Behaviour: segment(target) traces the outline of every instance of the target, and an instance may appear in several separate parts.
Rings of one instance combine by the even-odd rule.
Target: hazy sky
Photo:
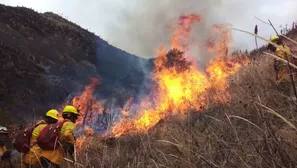
[[[24,6],[32,8],[40,12],[52,11],[61,15],[66,18],[95,33],[115,46],[137,55],[145,57],[153,57],[155,50],[160,44],[169,43],[169,33],[166,26],[183,13],[197,13],[201,14],[204,21],[194,32],[194,35],[203,39],[210,37],[209,26],[215,23],[228,23],[237,28],[253,31],[255,24],[259,25],[259,34],[268,38],[274,32],[271,28],[255,19],[254,15],[265,20],[269,19],[277,26],[287,24],[291,26],[293,21],[297,21],[297,0],[131,0],[127,1],[123,0],[0,0],[0,3],[15,6]],[[233,47],[245,49],[253,49],[255,46],[254,37],[237,32],[233,32]],[[259,42],[260,45],[265,42]]]

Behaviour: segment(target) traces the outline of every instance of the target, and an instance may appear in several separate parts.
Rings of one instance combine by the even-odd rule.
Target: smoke
[[[289,7],[296,6],[297,1],[289,0],[282,2],[274,0],[264,0],[260,2],[256,0],[242,1],[244,0],[210,0],[206,1],[198,0],[152,0],[148,1],[130,1],[127,6],[120,11],[117,21],[115,20],[108,25],[107,34],[106,36],[111,43],[137,55],[145,57],[155,57],[155,49],[161,44],[169,44],[171,32],[168,30],[167,26],[175,22],[180,15],[188,13],[196,13],[200,14],[203,20],[201,24],[195,28],[193,38],[199,42],[202,42],[212,36],[212,32],[210,30],[211,24],[230,24],[235,27],[253,31],[255,24],[259,24],[259,34],[267,37],[274,32],[269,26],[260,24],[258,20],[255,19],[254,15],[255,15],[266,20],[271,19],[277,27],[282,23],[291,23],[296,15],[296,10],[291,10]],[[234,32],[233,37],[234,42],[233,47],[251,49],[255,47],[254,38],[245,34]],[[282,11],[278,9],[286,9],[286,11]]]
[[[213,3],[217,0],[204,1],[203,4],[193,0],[187,2],[176,0],[167,0],[161,1],[154,0],[150,1],[139,1],[129,4],[132,5],[128,8],[123,9],[121,15],[117,21],[121,23],[119,27],[110,24],[109,31],[110,35],[117,31],[117,39],[113,39],[112,42],[115,43],[124,48],[130,48],[129,50],[141,56],[148,57],[153,57],[155,54],[155,50],[162,44],[169,45],[171,41],[170,40],[171,33],[173,33],[168,30],[168,26],[174,26],[176,23],[179,16],[183,14],[190,13],[198,13],[202,15],[203,19],[203,23],[199,27],[200,39],[205,37],[207,29],[210,25],[208,18],[216,18],[214,10],[220,6],[221,2],[217,3]],[[208,7],[212,7],[214,9],[209,10]],[[129,47],[126,45],[129,44]]]
[[[126,51],[142,57],[154,57],[156,48],[161,44],[170,44],[169,36],[171,32],[168,31],[167,26],[175,22],[180,15],[190,13],[197,13],[202,16],[203,21],[196,29],[193,38],[197,39],[201,42],[211,36],[209,29],[210,25],[215,24],[222,24],[228,23],[237,28],[241,28],[253,32],[254,26],[258,23],[259,30],[259,34],[267,38],[271,35],[275,34],[271,27],[262,23],[255,18],[254,15],[265,20],[269,19],[274,23],[278,30],[280,25],[290,24],[297,19],[297,12],[295,9],[297,5],[297,0],[285,0],[281,1],[277,0],[251,0],[247,1],[241,0],[210,0],[206,1],[198,0],[133,0],[128,1],[116,0],[88,0],[84,1],[76,0],[66,0],[62,1],[56,0],[39,0],[38,2],[34,0],[0,0],[1,3],[12,5],[22,5],[30,7],[40,12],[53,11],[95,33],[113,45]],[[233,47],[243,49],[251,49],[255,48],[254,37],[238,32],[232,32],[233,42]],[[266,43],[262,41],[259,41],[259,46]]]

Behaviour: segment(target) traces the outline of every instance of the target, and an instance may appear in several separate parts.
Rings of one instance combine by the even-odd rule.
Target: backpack
[[[17,135],[16,139],[14,139],[13,144],[13,146],[18,152],[23,153],[25,154],[29,152],[31,147],[30,145],[30,141],[32,136],[32,133],[34,130],[39,124],[36,125],[31,127],[29,127],[23,130]]]
[[[39,134],[39,135],[37,138],[37,143],[39,147],[43,150],[54,150],[60,147],[59,137],[59,133],[65,121],[61,122],[59,122],[54,124],[50,124],[45,127],[44,128]]]

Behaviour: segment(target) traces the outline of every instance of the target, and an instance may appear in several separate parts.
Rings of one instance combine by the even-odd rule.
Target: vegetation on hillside
[[[296,102],[282,92],[278,87],[275,81],[275,76],[272,64],[272,58],[254,50],[249,57],[253,58],[249,65],[242,68],[237,75],[232,77],[228,91],[232,94],[232,99],[229,103],[212,105],[204,112],[200,112],[192,111],[186,119],[182,119],[177,116],[166,118],[160,123],[146,134],[136,133],[130,133],[118,138],[103,139],[94,135],[89,135],[79,149],[78,164],[86,165],[85,167],[111,167],[208,167],[212,168],[219,167],[261,167],[265,168],[278,167],[297,167],[297,137],[295,124],[297,124],[296,109]],[[290,38],[297,39],[296,35],[297,29],[293,29],[287,34]],[[297,48],[290,42],[290,46],[293,51]],[[290,87],[292,85],[288,82],[286,86]]]
[[[233,57],[249,57],[249,65],[242,67],[236,75],[231,77],[229,87],[218,90],[222,93],[231,93],[230,101],[216,104],[207,99],[207,103],[196,102],[208,106],[203,110],[192,109],[187,111],[187,116],[169,115],[163,114],[154,125],[144,132],[121,132],[121,136],[117,137],[98,136],[92,131],[88,132],[77,144],[77,167],[89,167],[190,167],[208,167],[212,168],[223,167],[261,167],[265,168],[278,167],[297,167],[297,132],[296,102],[282,92],[275,81],[272,59],[262,53],[265,47],[250,53],[233,53]],[[109,104],[113,105],[113,98],[117,96],[116,103],[123,109],[125,103],[136,91],[130,86],[135,85],[140,88],[144,79],[143,63],[152,68],[156,60],[149,60],[141,59],[108,45],[105,41],[86,31],[74,24],[52,13],[40,14],[26,8],[14,8],[0,5],[0,34],[2,38],[0,42],[0,48],[2,65],[0,73],[3,79],[0,83],[0,104],[2,108],[2,113],[16,112],[21,115],[34,114],[42,114],[48,107],[62,102],[74,91],[82,89],[89,77],[100,77],[102,82],[98,90],[103,94],[107,92],[110,100],[103,105],[103,113]],[[165,68],[179,67],[178,72],[188,73],[194,67],[181,57],[183,53],[176,50],[170,50],[171,57],[164,57],[165,66],[161,66],[156,71],[163,74]],[[286,32],[290,38],[297,39],[297,31],[295,27],[290,31]],[[96,98],[92,97],[97,108],[101,108],[101,104],[96,104]],[[73,167],[72,163],[65,163],[65,167]],[[290,43],[292,50],[297,49],[294,45]],[[187,108],[194,106],[191,101]],[[191,15],[190,18],[195,19],[196,15]],[[170,110],[171,104],[165,107]],[[20,163],[17,157],[16,164]],[[288,88],[292,85],[287,83]]]
[[[110,45],[99,37],[53,13],[39,13],[24,7],[11,7],[0,4],[0,64],[0,74],[1,78],[0,85],[0,97],[1,115],[5,116],[0,119],[2,124],[16,123],[12,119],[19,119],[31,120],[38,118],[51,108],[55,108],[67,99],[69,95],[81,90],[88,82],[90,77],[95,77],[100,78],[101,86],[98,91],[101,96],[105,98],[116,94],[115,90],[124,88],[134,93],[141,87],[145,72],[143,71],[142,66],[146,64],[148,60],[135,56]]]

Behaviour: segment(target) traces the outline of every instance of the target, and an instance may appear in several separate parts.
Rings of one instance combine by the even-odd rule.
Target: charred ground
[[[5,123],[16,116],[29,118],[40,115],[50,108],[57,107],[61,102],[65,101],[70,94],[81,90],[89,81],[90,76],[99,78],[101,84],[97,91],[105,98],[115,93],[115,90],[122,88],[129,90],[133,93],[137,93],[145,77],[143,67],[149,60],[135,56],[110,45],[99,37],[53,13],[38,13],[30,9],[22,7],[12,7],[0,5],[0,66],[1,81],[0,82],[0,98],[1,114],[7,117],[1,117],[1,123]]]

